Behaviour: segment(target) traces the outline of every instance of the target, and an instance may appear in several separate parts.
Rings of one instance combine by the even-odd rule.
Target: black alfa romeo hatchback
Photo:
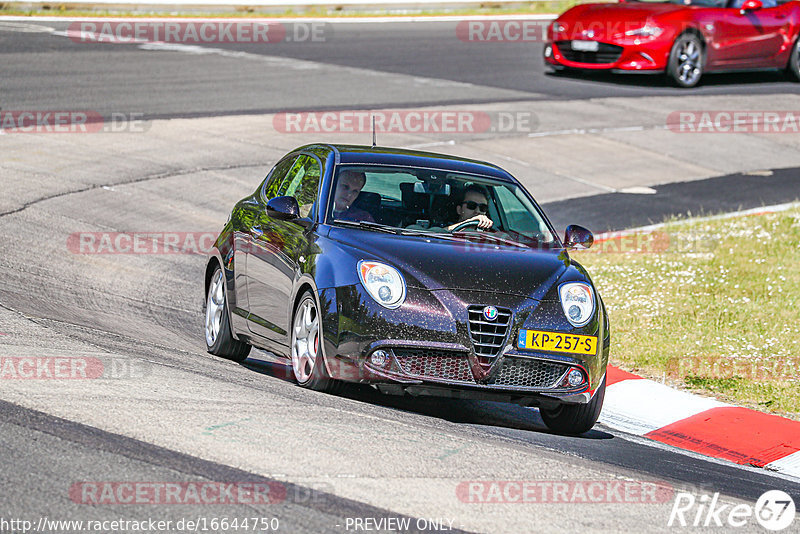
[[[562,241],[532,196],[507,171],[487,163],[438,154],[389,148],[316,144],[297,148],[279,161],[253,193],[237,203],[214,246],[205,271],[205,335],[209,353],[238,361],[245,360],[252,345],[289,359],[299,386],[329,391],[345,382],[367,383],[384,393],[492,400],[539,407],[544,422],[553,431],[575,435],[589,430],[597,421],[603,402],[610,341],[609,321],[602,301],[585,269],[571,258],[567,250],[592,246],[593,236],[587,229],[569,225]]]

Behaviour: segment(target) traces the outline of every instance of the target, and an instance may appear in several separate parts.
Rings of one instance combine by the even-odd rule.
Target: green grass
[[[151,17],[155,16],[172,17],[223,17],[227,18],[236,17],[248,18],[255,17],[358,17],[381,16],[434,16],[441,15],[456,16],[561,13],[570,7],[587,2],[589,0],[552,0],[532,2],[510,6],[500,4],[486,3],[479,7],[464,9],[406,9],[402,10],[390,9],[353,9],[343,6],[327,8],[323,6],[311,6],[306,9],[287,9],[279,12],[274,9],[242,7],[226,9],[221,7],[216,11],[169,11],[156,7],[143,11],[139,10],[99,8],[94,10],[74,9],[56,2],[42,5],[35,9],[25,9],[14,3],[0,3],[0,15],[31,16],[100,17],[104,16],[115,17],[123,16],[136,17]]]
[[[654,379],[666,378],[671,383],[733,403],[800,420],[800,212],[800,206],[787,211],[714,220],[669,221],[663,229],[618,242],[598,243],[595,248],[574,255],[589,271],[607,306],[612,324],[611,363]]]

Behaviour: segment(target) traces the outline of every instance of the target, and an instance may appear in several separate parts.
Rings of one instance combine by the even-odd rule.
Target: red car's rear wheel
[[[800,35],[795,41],[786,69],[795,81],[800,81]]]

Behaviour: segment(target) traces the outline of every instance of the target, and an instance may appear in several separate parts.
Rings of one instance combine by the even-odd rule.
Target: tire
[[[602,383],[589,403],[585,404],[563,404],[554,410],[550,411],[541,409],[540,414],[547,427],[552,431],[560,434],[575,435],[583,434],[592,428],[598,419],[602,408],[606,386],[606,380],[604,376]]]
[[[790,55],[789,61],[786,67],[786,71],[789,76],[795,81],[800,81],[800,37],[798,37],[795,42],[792,51]]]
[[[685,88],[693,87],[698,84],[703,74],[704,62],[704,50],[703,45],[699,37],[693,33],[684,33],[677,38],[674,43],[670,52],[667,69],[667,75],[674,85]]]
[[[210,280],[204,308],[205,322],[205,332],[207,351],[211,354],[238,362],[244,361],[251,350],[251,346],[233,338],[230,325],[227,295],[222,270],[217,266]]]
[[[332,392],[339,383],[330,378],[325,368],[323,357],[320,348],[321,343],[320,334],[320,319],[316,301],[311,291],[306,290],[302,295],[293,311],[290,344],[292,367],[295,378],[299,386],[316,391],[327,391]]]

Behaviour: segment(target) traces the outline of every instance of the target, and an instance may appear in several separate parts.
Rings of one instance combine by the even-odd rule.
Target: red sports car
[[[697,84],[705,72],[712,72],[767,69],[784,69],[800,81],[798,32],[800,28],[800,1],[791,1],[779,4],[774,0],[670,0],[663,2],[638,1],[579,5],[568,10],[549,25],[544,52],[545,62],[556,69],[608,70],[623,72],[664,72],[679,87],[691,87]]]

